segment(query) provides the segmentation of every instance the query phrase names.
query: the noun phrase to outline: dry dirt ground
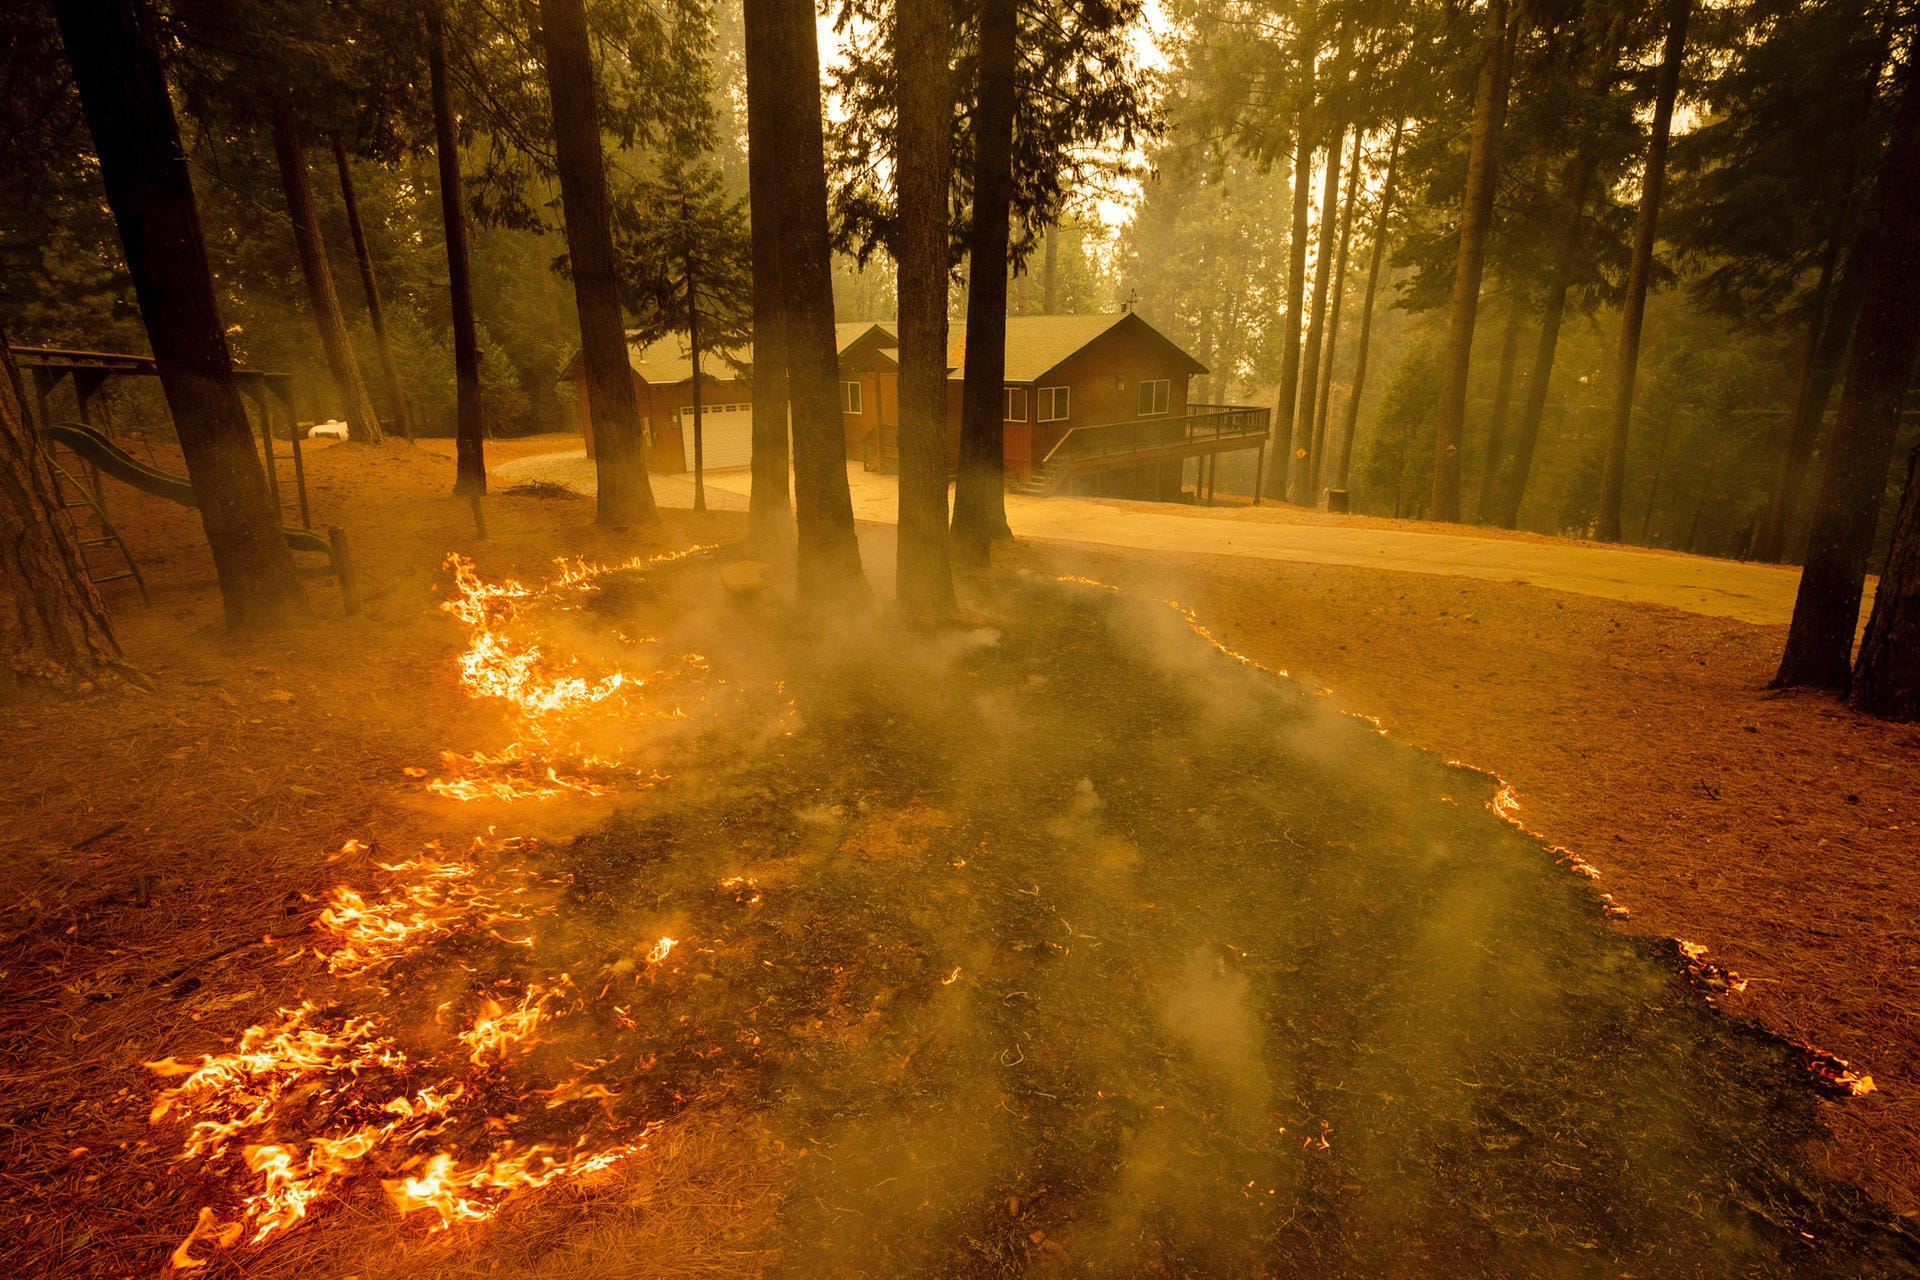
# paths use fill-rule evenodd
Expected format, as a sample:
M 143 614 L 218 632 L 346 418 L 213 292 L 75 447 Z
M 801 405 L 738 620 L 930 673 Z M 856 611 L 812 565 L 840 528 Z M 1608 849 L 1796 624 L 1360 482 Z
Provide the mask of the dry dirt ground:
M 224 633 L 196 514 L 116 490 L 113 510 L 155 588 L 151 610 L 117 585 L 111 601 L 126 649 L 155 687 L 114 701 L 7 711 L 0 842 L 0 1164 L 0 1269 L 16 1274 L 125 1274 L 134 1259 L 162 1257 L 182 1232 L 182 1198 L 144 1121 L 153 1089 L 142 1060 L 221 1047 L 288 997 L 251 948 L 305 930 L 333 884 L 374 854 L 335 854 L 349 835 L 402 851 L 434 838 L 460 842 L 503 815 L 426 798 L 403 770 L 433 766 L 440 749 L 487 743 L 498 718 L 458 695 L 450 665 L 460 636 L 436 608 L 443 556 L 460 549 L 491 573 L 536 572 L 557 555 L 613 559 L 645 549 L 739 540 L 741 513 L 669 511 L 648 531 L 598 531 L 584 499 L 500 494 L 488 500 L 489 541 L 477 542 L 467 505 L 446 496 L 453 468 L 445 441 L 421 446 L 317 446 L 308 457 L 316 524 L 349 528 L 369 608 L 345 620 L 330 579 L 313 578 L 314 624 L 272 637 Z M 996 553 L 996 570 L 1083 575 L 1191 606 L 1224 644 L 1326 690 L 1341 706 L 1378 717 L 1394 736 L 1499 773 L 1518 789 L 1525 824 L 1602 869 L 1602 886 L 1633 911 L 1620 927 L 1688 938 L 1752 981 L 1723 1006 L 1841 1055 L 1875 1076 L 1878 1092 L 1828 1108 L 1834 1141 L 1815 1157 L 1912 1217 L 1920 1203 L 1920 728 L 1866 721 L 1823 697 L 1764 693 L 1783 629 L 1501 583 L 1370 569 L 1030 542 Z M 675 1195 L 658 1194 L 665 1162 L 636 1167 L 608 1189 L 560 1193 L 609 1197 L 595 1256 L 607 1267 L 649 1258 L 654 1275 L 753 1271 L 753 1243 L 787 1159 L 743 1116 L 680 1126 Z M 326 1272 L 489 1274 L 532 1256 L 551 1213 L 535 1207 L 507 1235 L 421 1242 L 419 1256 L 325 1266 Z M 606 817 L 604 801 L 542 810 L 541 834 L 566 836 Z M 678 1268 L 657 1262 L 678 1230 L 714 1246 Z M 312 1274 L 296 1234 L 258 1274 Z M 553 444 L 496 442 L 496 462 Z

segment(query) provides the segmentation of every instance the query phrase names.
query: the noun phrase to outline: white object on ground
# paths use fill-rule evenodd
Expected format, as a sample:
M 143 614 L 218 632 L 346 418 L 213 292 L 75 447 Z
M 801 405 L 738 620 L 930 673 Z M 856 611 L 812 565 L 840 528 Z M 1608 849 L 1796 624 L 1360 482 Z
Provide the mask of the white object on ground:
M 346 423 L 336 419 L 315 424 L 309 428 L 306 434 L 308 439 L 327 438 L 344 441 L 348 439 L 349 431 Z

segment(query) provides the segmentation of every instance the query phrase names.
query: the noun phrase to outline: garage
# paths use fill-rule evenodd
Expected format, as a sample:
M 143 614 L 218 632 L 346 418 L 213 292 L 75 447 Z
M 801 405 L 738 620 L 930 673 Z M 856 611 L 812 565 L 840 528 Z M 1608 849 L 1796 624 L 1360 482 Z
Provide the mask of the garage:
M 751 405 L 747 403 L 724 403 L 702 407 L 701 432 L 704 468 L 708 471 L 748 467 L 751 461 Z M 690 472 L 694 467 L 694 431 L 693 412 L 690 406 L 678 411 L 685 467 Z

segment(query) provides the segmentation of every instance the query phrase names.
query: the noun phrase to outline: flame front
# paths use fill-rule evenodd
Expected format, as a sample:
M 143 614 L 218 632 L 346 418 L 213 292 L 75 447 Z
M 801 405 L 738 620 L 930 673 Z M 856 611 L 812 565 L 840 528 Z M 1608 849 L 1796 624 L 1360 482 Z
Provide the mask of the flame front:
M 320 962 L 315 980 L 343 984 L 337 1002 L 307 998 L 244 1032 L 231 1050 L 184 1063 L 170 1058 L 146 1064 L 170 1084 L 152 1105 L 151 1122 L 186 1125 L 178 1160 L 234 1173 L 248 1186 L 230 1221 L 208 1206 L 170 1257 L 176 1269 L 203 1268 L 209 1251 L 268 1240 L 296 1226 L 358 1181 L 377 1176 L 402 1215 L 429 1214 L 435 1230 L 488 1218 L 507 1194 L 602 1171 L 644 1150 L 650 1123 L 598 1075 L 623 1054 L 576 1064 L 558 1046 L 563 1023 L 577 1017 L 636 1032 L 635 1006 L 652 984 L 644 981 L 681 941 L 667 936 L 643 945 L 646 965 L 609 965 L 589 997 L 563 972 L 519 976 L 540 955 L 539 936 L 566 885 L 527 869 L 536 843 L 514 837 L 476 840 L 467 857 L 451 857 L 436 841 L 406 861 L 373 864 L 386 881 L 377 892 L 337 886 L 314 924 L 320 940 L 300 953 Z M 566 561 L 541 585 L 482 579 L 471 560 L 450 556 L 453 591 L 441 607 L 468 632 L 457 675 L 467 696 L 505 705 L 514 737 L 498 751 L 443 752 L 443 775 L 425 783 L 430 793 L 452 800 L 527 801 L 649 787 L 661 776 L 632 766 L 617 750 L 582 745 L 589 730 L 614 718 L 680 718 L 679 708 L 648 705 L 642 695 L 682 674 L 709 670 L 698 653 L 669 658 L 664 674 L 587 670 L 527 637 L 529 609 L 569 609 L 608 574 L 656 567 L 709 550 L 696 548 L 609 565 Z M 451 980 L 457 989 L 427 1016 L 409 1006 L 424 987 Z M 363 856 L 369 847 L 353 839 L 334 857 Z
M 315 923 L 324 940 L 311 951 L 328 976 L 344 981 L 378 1012 L 354 1016 L 309 998 L 242 1034 L 234 1049 L 187 1063 L 167 1059 L 146 1064 L 171 1083 L 152 1106 L 151 1121 L 186 1123 L 178 1161 L 244 1170 L 249 1188 L 231 1222 L 208 1210 L 173 1254 L 176 1268 L 204 1266 L 203 1250 L 264 1241 L 295 1226 L 362 1176 L 379 1176 L 401 1213 L 431 1212 L 434 1230 L 489 1217 L 507 1193 L 599 1172 L 645 1149 L 648 1123 L 611 1105 L 622 1096 L 593 1076 L 617 1058 L 578 1065 L 553 1049 L 557 1025 L 591 1005 L 566 974 L 517 981 L 517 998 L 457 996 L 439 1006 L 438 1021 L 465 1027 L 450 1036 L 408 1017 L 390 995 L 396 970 L 438 943 L 466 955 L 483 946 L 502 954 L 530 950 L 535 939 L 521 935 L 552 914 L 564 882 L 546 881 L 514 860 L 533 851 L 532 841 L 477 840 L 470 860 L 450 859 L 436 844 L 405 862 L 375 864 L 391 883 L 378 894 L 339 887 Z M 613 973 L 594 1001 L 626 1000 L 620 1021 L 629 1028 L 638 974 Z M 592 1109 L 541 1123 L 564 1138 L 523 1136 L 528 1115 L 549 1115 L 575 1103 Z M 650 964 L 664 959 L 677 940 L 662 937 L 646 953 Z
M 679 708 L 651 705 L 647 692 L 684 673 L 707 670 L 703 656 L 684 653 L 655 673 L 637 674 L 617 668 L 598 673 L 582 672 L 579 657 L 558 658 L 544 645 L 521 635 L 528 610 L 572 608 L 580 595 L 598 589 L 604 576 L 660 567 L 712 549 L 700 546 L 610 565 L 559 561 L 557 574 L 533 588 L 511 578 L 491 582 L 481 577 L 472 561 L 455 553 L 445 563 L 453 578 L 453 593 L 440 607 L 467 629 L 467 642 L 458 660 L 460 686 L 472 698 L 504 704 L 516 738 L 497 751 L 442 752 L 442 775 L 426 783 L 429 792 L 457 801 L 547 800 L 567 795 L 602 796 L 618 790 L 651 787 L 659 777 L 630 769 L 619 752 L 586 747 L 580 740 L 594 718 L 604 722 L 616 703 L 622 719 L 682 717 Z

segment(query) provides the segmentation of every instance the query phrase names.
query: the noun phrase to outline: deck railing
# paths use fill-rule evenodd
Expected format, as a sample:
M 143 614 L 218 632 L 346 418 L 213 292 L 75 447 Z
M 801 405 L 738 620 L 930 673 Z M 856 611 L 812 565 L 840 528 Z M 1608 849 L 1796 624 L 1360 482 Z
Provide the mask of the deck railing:
M 1248 439 L 1249 446 L 1267 436 L 1270 410 L 1264 407 L 1219 405 L 1190 405 L 1188 414 L 1181 417 L 1157 417 L 1117 423 L 1082 426 L 1069 429 L 1051 448 L 1041 462 L 1042 467 L 1057 461 L 1079 462 L 1121 454 L 1156 450 L 1189 443 L 1198 444 L 1234 439 Z

